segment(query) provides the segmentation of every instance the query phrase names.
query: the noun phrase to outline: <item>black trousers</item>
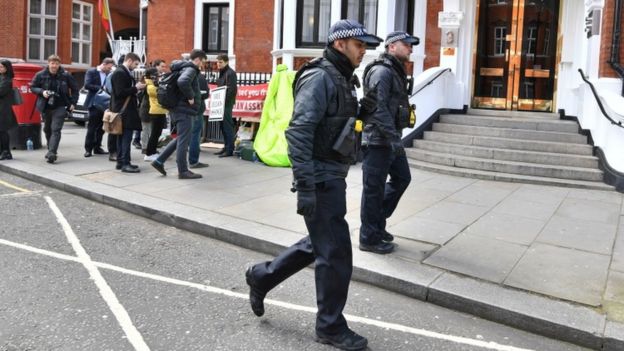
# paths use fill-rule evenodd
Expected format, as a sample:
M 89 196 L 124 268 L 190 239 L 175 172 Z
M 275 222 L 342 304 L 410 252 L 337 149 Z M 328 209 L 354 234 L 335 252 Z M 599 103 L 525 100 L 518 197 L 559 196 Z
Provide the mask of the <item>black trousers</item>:
M 363 189 L 360 214 L 361 219 L 360 236 L 360 243 L 371 245 L 379 244 L 382 239 L 382 235 L 386 228 L 386 219 L 390 217 L 396 208 L 401 197 L 411 181 L 411 175 L 407 159 L 404 153 L 398 155 L 389 147 L 376 147 L 370 146 L 363 149 L 364 154 L 362 167 L 363 177 Z M 390 181 L 386 180 L 390 174 Z
M 4 131 L 0 130 L 0 152 L 2 152 L 11 153 L 10 144 L 10 136 L 8 132 L 9 131 Z
M 92 151 L 98 148 L 101 148 L 101 145 L 104 132 L 102 128 L 103 124 L 102 120 L 104 112 L 92 106 L 89 110 L 89 119 L 87 127 L 87 132 L 86 134 L 84 148 L 85 146 L 85 151 Z
M 315 214 L 304 218 L 309 235 L 284 251 L 272 261 L 260 263 L 254 266 L 252 272 L 259 288 L 266 293 L 292 275 L 314 262 L 315 266 L 315 279 L 318 311 L 316 322 L 316 330 L 326 334 L 334 335 L 347 330 L 347 323 L 342 313 L 345 306 L 352 272 L 352 252 L 348 224 L 344 218 L 346 213 L 346 183 L 344 179 L 336 179 L 316 184 L 316 193 L 317 201 Z
M 167 122 L 166 115 L 162 114 L 163 115 L 150 115 L 151 131 L 149 139 L 147 142 L 146 153 L 147 156 L 154 154 L 157 152 L 158 141 Z
M 109 154 L 114 155 L 116 155 L 118 151 L 117 148 L 118 135 L 116 135 L 108 134 L 107 141 L 108 150 Z

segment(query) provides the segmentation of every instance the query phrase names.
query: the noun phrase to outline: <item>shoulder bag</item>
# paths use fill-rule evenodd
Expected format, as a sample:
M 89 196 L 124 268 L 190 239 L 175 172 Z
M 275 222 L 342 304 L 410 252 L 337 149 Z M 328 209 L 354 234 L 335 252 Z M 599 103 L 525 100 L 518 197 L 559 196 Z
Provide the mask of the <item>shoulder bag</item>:
M 122 116 L 125 111 L 131 97 L 132 96 L 128 96 L 120 112 L 113 112 L 108 109 L 104 112 L 103 119 L 103 125 L 102 127 L 103 131 L 108 133 L 112 135 L 120 135 L 123 133 Z

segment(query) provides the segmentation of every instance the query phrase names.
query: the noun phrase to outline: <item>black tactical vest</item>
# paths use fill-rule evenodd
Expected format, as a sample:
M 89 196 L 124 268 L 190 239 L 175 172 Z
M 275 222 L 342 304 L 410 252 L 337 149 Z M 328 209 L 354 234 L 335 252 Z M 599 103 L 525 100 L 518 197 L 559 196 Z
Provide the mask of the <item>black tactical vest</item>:
M 309 62 L 300 69 L 297 74 L 293 83 L 293 87 L 296 86 L 298 78 L 302 75 L 305 70 L 318 67 L 328 73 L 337 89 L 337 97 L 338 107 L 335 113 L 331 115 L 326 115 L 321 121 L 317 127 L 314 138 L 313 155 L 315 159 L 324 160 L 332 160 L 347 164 L 351 164 L 355 160 L 356 152 L 355 144 L 351 155 L 343 155 L 335 151 L 333 148 L 334 143 L 351 117 L 357 117 L 358 103 L 356 89 L 354 83 L 347 81 L 345 77 L 327 60 L 323 58 L 318 58 Z

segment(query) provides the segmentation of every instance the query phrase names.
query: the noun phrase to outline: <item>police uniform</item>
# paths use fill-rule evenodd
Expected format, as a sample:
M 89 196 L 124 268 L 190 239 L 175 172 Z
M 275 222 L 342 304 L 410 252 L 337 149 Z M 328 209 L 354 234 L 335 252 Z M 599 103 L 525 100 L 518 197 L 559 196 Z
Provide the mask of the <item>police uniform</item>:
M 294 185 L 298 198 L 298 213 L 303 215 L 309 235 L 284 251 L 272 261 L 257 264 L 247 270 L 247 281 L 250 286 L 250 297 L 252 308 L 257 315 L 264 313 L 262 302 L 264 295 L 287 278 L 314 262 L 318 311 L 316 322 L 317 341 L 328 343 L 343 349 L 359 349 L 366 346 L 367 340 L 349 329 L 342 312 L 346 302 L 352 270 L 352 255 L 349 229 L 346 220 L 346 177 L 350 165 L 355 157 L 354 147 L 345 147 L 351 152 L 343 153 L 337 151 L 336 142 L 347 124 L 354 120 L 358 111 L 357 97 L 353 79 L 353 67 L 348 58 L 328 44 L 322 58 L 311 61 L 298 72 L 294 84 L 295 96 L 294 113 L 286 134 L 289 158 L 293 166 Z M 341 20 L 331 27 L 328 41 L 330 45 L 336 39 L 354 38 L 373 46 L 379 45 L 381 39 L 368 34 L 362 24 L 349 20 Z

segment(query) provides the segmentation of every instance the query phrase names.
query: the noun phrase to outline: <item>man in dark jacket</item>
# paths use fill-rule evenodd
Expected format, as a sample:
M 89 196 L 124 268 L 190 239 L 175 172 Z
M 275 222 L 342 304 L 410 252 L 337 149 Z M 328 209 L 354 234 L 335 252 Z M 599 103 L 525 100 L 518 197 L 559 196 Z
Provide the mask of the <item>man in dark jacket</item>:
M 99 66 L 86 70 L 84 87 L 88 92 L 84 105 L 88 110 L 89 114 L 89 118 L 84 146 L 85 150 L 84 157 L 91 157 L 93 153 L 98 154 L 108 154 L 102 149 L 101 144 L 104 132 L 102 128 L 102 120 L 104 111 L 97 108 L 93 105 L 93 98 L 103 86 L 106 78 L 113 68 L 114 62 L 113 58 L 105 58 Z
M 228 56 L 224 54 L 217 56 L 217 65 L 219 69 L 219 76 L 217 80 L 217 87 L 227 86 L 223 120 L 220 124 L 224 139 L 224 148 L 220 151 L 216 153 L 220 157 L 228 157 L 233 155 L 234 147 L 234 141 L 235 137 L 234 132 L 234 123 L 232 115 L 233 107 L 235 103 L 237 91 L 237 80 L 236 73 L 228 64 L 229 60 Z
M 79 92 L 79 88 L 77 83 L 73 76 L 64 70 L 61 66 L 61 61 L 59 56 L 55 55 L 48 56 L 48 66 L 34 76 L 31 85 L 31 91 L 37 95 L 36 107 L 43 117 L 44 123 L 44 133 L 46 137 L 48 151 L 45 156 L 48 163 L 54 163 L 57 158 L 57 152 L 61 137 L 61 132 L 67 112 L 72 112 L 78 100 Z
M 134 53 L 127 53 L 123 62 L 112 74 L 111 79 L 112 88 L 111 101 L 111 112 L 123 112 L 122 117 L 123 133 L 117 137 L 117 162 L 116 169 L 126 173 L 136 173 L 140 172 L 138 166 L 131 164 L 130 148 L 134 130 L 141 130 L 141 122 L 138 114 L 137 99 L 137 91 L 145 89 L 146 85 L 140 82 L 136 82 L 131 73 L 132 70 L 137 68 L 140 62 L 140 58 Z M 126 106 L 124 111 L 124 104 Z
M 289 158 L 292 164 L 294 179 L 294 189 L 297 193 L 297 213 L 303 215 L 309 235 L 286 250 L 272 261 L 260 263 L 248 268 L 246 278 L 250 291 L 251 308 L 256 315 L 261 316 L 264 312 L 263 299 L 269 291 L 293 274 L 315 262 L 315 277 L 318 309 L 316 323 L 316 341 L 347 350 L 361 350 L 367 347 L 367 339 L 350 330 L 343 315 L 352 271 L 352 254 L 349 228 L 345 219 L 346 209 L 346 177 L 351 163 L 355 158 L 355 136 L 351 135 L 351 144 L 339 148 L 341 131 L 353 129 L 348 126 L 358 114 L 358 105 L 353 73 L 361 62 L 367 46 L 376 47 L 382 41 L 378 37 L 368 34 L 364 26 L 352 20 L 340 20 L 330 28 L 327 46 L 321 59 L 316 59 L 300 70 L 295 81 L 295 99 L 293 116 L 286 134 Z M 338 150 L 350 150 L 345 154 Z
M 364 111 L 363 116 L 365 125 L 362 137 L 363 157 L 362 171 L 363 175 L 363 190 L 361 204 L 360 250 L 383 254 L 392 252 L 396 246 L 391 241 L 395 238 L 386 231 L 386 221 L 396 208 L 401 197 L 412 179 L 401 138 L 403 128 L 408 126 L 411 112 L 407 87 L 407 79 L 404 64 L 409 61 L 413 45 L 419 44 L 419 39 L 405 32 L 397 31 L 389 34 L 385 42 L 386 51 L 376 60 L 366 67 L 363 78 L 364 94 L 375 94 L 376 106 L 370 111 Z M 389 174 L 391 179 L 386 182 Z
M 150 164 L 162 174 L 167 175 L 163 164 L 173 152 L 177 149 L 176 158 L 179 179 L 195 179 L 202 178 L 201 174 L 191 172 L 188 167 L 187 157 L 191 135 L 192 125 L 193 120 L 200 112 L 202 105 L 199 78 L 200 72 L 199 68 L 204 64 L 207 58 L 206 54 L 203 50 L 195 49 L 190 52 L 190 61 L 173 61 L 170 67 L 172 72 L 180 71 L 180 75 L 177 80 L 177 84 L 180 94 L 180 98 L 176 106 L 169 110 L 171 119 L 176 124 L 177 134 L 177 138 L 169 142 L 158 158 Z
M 189 168 L 194 169 L 208 167 L 208 164 L 199 161 L 202 132 L 204 128 L 204 113 L 206 109 L 205 101 L 209 96 L 209 88 L 207 80 L 203 74 L 199 74 L 198 76 L 201 94 L 199 112 L 197 116 L 193 119 L 191 137 L 189 145 Z

